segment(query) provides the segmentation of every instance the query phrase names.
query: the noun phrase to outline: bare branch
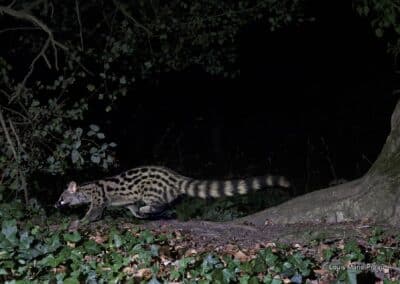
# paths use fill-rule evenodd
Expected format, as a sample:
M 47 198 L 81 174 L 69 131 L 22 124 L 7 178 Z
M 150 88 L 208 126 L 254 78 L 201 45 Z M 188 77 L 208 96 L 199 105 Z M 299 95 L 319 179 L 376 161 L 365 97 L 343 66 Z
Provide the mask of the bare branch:
M 81 43 L 81 47 L 82 51 L 84 50 L 83 35 L 81 20 L 80 15 L 79 4 L 78 0 L 75 0 L 75 8 L 77 16 L 79 27 L 80 39 Z
M 41 50 L 33 60 L 30 65 L 28 73 L 24 76 L 24 78 L 20 84 L 18 84 L 16 91 L 14 95 L 10 100 L 11 103 L 15 98 L 19 96 L 24 88 L 25 88 L 26 82 L 33 72 L 35 64 L 39 59 L 41 57 L 45 57 L 45 53 L 50 43 L 50 38 L 48 38 L 43 46 Z M 47 64 L 47 59 L 45 59 L 45 60 Z M 48 67 L 51 68 L 51 65 Z
M 11 138 L 2 113 L 1 108 L 0 111 L 0 123 L 3 129 L 6 139 L 9 144 L 10 148 L 17 163 L 17 170 L 19 178 L 21 184 L 20 184 L 24 194 L 25 203 L 28 205 L 29 196 L 28 194 L 25 175 L 24 174 L 19 168 L 21 160 L 20 150 L 23 150 L 22 145 L 11 120 L 10 119 L 8 120 L 10 125 L 10 127 L 15 137 L 19 151 L 17 152 L 14 144 Z
M 67 51 L 67 47 L 55 40 L 52 32 L 48 26 L 34 16 L 23 11 L 18 11 L 10 8 L 11 5 L 6 7 L 4 6 L 0 6 L 0 14 L 7 14 L 18 19 L 20 19 L 28 21 L 39 27 L 41 29 L 49 36 L 45 43 L 38 55 L 34 59 L 31 64 L 28 72 L 25 76 L 22 82 L 18 87 L 16 93 L 14 97 L 18 97 L 25 86 L 26 82 L 31 75 L 33 71 L 35 64 L 40 57 L 43 57 L 48 67 L 51 68 L 50 63 L 45 54 L 50 44 L 51 44 L 54 54 L 55 67 L 58 71 L 58 54 L 57 47 Z
M 52 32 L 47 26 L 46 24 L 45 24 L 34 16 L 23 11 L 17 11 L 8 7 L 0 6 L 0 13 L 2 14 L 4 13 L 19 19 L 25 20 L 30 22 L 36 25 L 48 34 L 49 38 L 54 41 L 54 38 Z

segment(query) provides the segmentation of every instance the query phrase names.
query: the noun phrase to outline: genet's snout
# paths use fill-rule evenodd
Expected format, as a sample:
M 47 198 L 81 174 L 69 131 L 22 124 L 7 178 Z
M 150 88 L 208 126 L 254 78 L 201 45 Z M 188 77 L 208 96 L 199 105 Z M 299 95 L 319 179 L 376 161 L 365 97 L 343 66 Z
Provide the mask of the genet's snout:
M 62 207 L 62 202 L 61 201 L 57 201 L 54 206 L 54 207 L 58 209 L 58 208 Z

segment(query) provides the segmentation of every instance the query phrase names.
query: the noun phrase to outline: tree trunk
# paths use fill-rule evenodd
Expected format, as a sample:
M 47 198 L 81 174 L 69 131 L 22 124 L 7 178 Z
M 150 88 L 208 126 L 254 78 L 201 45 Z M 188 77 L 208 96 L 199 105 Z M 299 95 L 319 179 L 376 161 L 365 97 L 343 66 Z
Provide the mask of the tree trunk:
M 282 204 L 234 221 L 236 223 L 241 223 L 246 222 L 261 225 L 270 223 L 277 224 L 288 224 L 302 222 L 318 222 L 335 223 L 349 221 L 353 221 L 368 220 L 374 222 L 384 222 L 393 225 L 400 225 L 400 100 L 399 100 L 392 115 L 391 122 L 391 131 L 379 156 L 371 168 L 362 178 L 340 185 L 319 190 L 296 198 Z

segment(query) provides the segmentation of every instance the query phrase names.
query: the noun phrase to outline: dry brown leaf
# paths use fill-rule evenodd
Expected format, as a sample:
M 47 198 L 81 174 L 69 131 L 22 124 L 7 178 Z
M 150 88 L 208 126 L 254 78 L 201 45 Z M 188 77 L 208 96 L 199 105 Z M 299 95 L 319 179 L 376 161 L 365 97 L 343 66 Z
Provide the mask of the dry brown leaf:
M 67 246 L 71 248 L 75 248 L 76 246 L 76 244 L 72 242 L 68 242 L 67 240 Z
M 297 243 L 292 246 L 297 249 L 301 249 L 303 247 L 299 244 Z
M 260 243 L 256 243 L 254 247 L 254 249 L 258 250 L 262 248 L 262 245 Z
M 75 220 L 71 222 L 68 228 L 68 232 L 74 232 L 78 230 L 80 221 L 79 220 Z
M 269 225 L 273 225 L 274 224 L 272 220 L 268 219 L 267 219 L 264 224 L 264 225 L 268 226 Z
M 148 268 L 141 268 L 143 269 L 139 269 L 134 275 L 135 278 L 138 278 L 148 280 L 152 277 L 152 273 L 150 269 Z
M 66 266 L 60 265 L 60 266 L 53 268 L 52 271 L 54 274 L 64 273 L 68 271 L 67 270 Z
M 182 237 L 182 233 L 178 230 L 176 230 L 174 231 L 176 238 L 176 239 L 180 239 Z
M 276 243 L 272 242 L 267 242 L 265 245 L 266 248 L 271 248 L 269 247 L 274 248 L 276 247 Z
M 198 254 L 198 253 L 195 249 L 191 248 L 193 249 L 189 249 L 185 252 L 184 256 L 186 257 L 191 256 Z
M 95 236 L 90 236 L 89 238 L 90 240 L 94 240 L 97 244 L 101 244 L 107 241 L 107 237 L 105 236 L 99 235 L 101 234 L 97 232 Z
M 242 262 L 248 261 L 250 258 L 250 257 L 241 251 L 240 250 L 238 251 L 234 254 L 234 258 Z
M 313 270 L 315 274 L 320 274 L 320 275 L 328 273 L 328 270 L 322 269 L 317 269 Z
M 318 259 L 321 261 L 325 260 L 324 259 L 324 253 L 323 255 L 324 250 L 326 250 L 330 248 L 330 246 L 322 243 L 320 243 L 317 248 Z
M 133 275 L 135 272 L 135 268 L 131 266 L 126 266 L 128 267 L 124 267 L 122 271 L 124 271 L 122 272 L 129 275 Z

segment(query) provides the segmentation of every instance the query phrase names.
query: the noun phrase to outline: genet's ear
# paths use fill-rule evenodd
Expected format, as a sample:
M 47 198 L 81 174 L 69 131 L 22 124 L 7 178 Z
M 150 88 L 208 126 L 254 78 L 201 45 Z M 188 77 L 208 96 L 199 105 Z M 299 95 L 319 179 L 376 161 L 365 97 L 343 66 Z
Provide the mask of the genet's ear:
M 72 181 L 71 181 L 68 186 L 68 189 L 67 190 L 71 193 L 75 193 L 77 190 L 77 186 L 76 182 Z

